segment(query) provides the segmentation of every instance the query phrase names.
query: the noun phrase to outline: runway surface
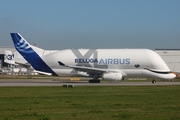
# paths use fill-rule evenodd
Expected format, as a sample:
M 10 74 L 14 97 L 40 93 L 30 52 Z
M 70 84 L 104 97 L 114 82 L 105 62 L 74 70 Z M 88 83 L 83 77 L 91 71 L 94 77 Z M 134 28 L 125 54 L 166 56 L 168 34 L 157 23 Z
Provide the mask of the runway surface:
M 82 86 L 149 86 L 172 85 L 180 85 L 180 82 L 164 81 L 166 82 L 157 82 L 154 84 L 153 84 L 150 82 L 145 82 L 147 81 L 141 82 L 134 82 L 118 81 L 119 82 L 115 81 L 101 81 L 101 83 L 88 83 L 88 81 L 66 81 L 49 79 L 0 79 L 0 85 L 1 87 L 6 86 L 61 86 L 65 85 Z

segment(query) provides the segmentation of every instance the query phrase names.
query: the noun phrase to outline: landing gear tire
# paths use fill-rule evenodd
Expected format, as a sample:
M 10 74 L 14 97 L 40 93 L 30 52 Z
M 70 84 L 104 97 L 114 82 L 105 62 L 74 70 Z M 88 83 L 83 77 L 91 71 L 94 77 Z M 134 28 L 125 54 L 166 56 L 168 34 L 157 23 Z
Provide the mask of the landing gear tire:
M 155 84 L 156 82 L 155 78 L 154 80 L 153 78 L 152 83 Z
M 89 80 L 89 83 L 100 83 L 100 80 Z

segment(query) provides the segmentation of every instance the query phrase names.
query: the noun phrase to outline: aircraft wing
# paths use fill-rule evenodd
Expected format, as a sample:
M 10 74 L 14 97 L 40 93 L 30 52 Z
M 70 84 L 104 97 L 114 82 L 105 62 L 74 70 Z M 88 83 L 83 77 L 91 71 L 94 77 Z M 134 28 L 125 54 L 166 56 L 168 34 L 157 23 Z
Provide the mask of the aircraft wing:
M 94 68 L 81 66 L 76 66 L 66 65 L 63 63 L 59 61 L 58 62 L 60 66 L 62 66 L 70 68 L 72 68 L 78 71 L 87 72 L 89 74 L 97 73 L 98 74 L 102 74 L 108 72 L 112 72 L 112 71 L 105 69 Z
M 105 73 L 114 72 L 118 72 L 122 74 L 124 76 L 128 75 L 122 71 L 118 70 L 114 70 L 113 68 L 113 70 L 109 69 L 105 69 L 95 68 L 80 66 L 76 66 L 66 65 L 63 63 L 59 61 L 58 62 L 60 66 L 62 66 L 70 68 L 73 68 L 74 70 L 79 71 L 85 72 L 90 75 L 97 74 L 101 75 Z

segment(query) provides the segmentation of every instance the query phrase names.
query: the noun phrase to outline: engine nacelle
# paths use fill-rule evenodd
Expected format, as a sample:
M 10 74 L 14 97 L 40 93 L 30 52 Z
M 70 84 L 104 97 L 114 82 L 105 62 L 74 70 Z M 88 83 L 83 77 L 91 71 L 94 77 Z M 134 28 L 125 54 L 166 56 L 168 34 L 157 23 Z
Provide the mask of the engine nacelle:
M 122 80 L 123 78 L 122 74 L 120 73 L 107 73 L 103 74 L 102 78 L 105 80 Z

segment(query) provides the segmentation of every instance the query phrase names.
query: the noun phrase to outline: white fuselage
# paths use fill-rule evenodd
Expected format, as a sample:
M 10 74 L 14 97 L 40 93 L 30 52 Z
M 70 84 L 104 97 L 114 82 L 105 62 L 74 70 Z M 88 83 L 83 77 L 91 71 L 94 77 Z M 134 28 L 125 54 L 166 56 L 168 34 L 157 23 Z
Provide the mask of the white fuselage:
M 33 68 L 39 71 L 49 74 L 61 76 L 85 76 L 94 78 L 88 82 L 101 82 L 97 79 L 101 77 L 104 79 L 115 80 L 122 80 L 124 76 L 143 76 L 155 78 L 167 79 L 171 79 L 175 78 L 175 74 L 171 73 L 169 69 L 165 63 L 162 59 L 158 54 L 151 50 L 145 49 L 70 49 L 58 51 L 51 52 L 47 52 L 44 50 L 35 46 L 30 45 L 19 33 L 11 33 L 12 40 L 16 49 L 27 61 L 27 62 L 31 64 Z
M 42 49 L 35 46 L 30 45 L 19 33 L 11 33 L 12 40 L 17 51 L 26 59 L 28 63 L 30 63 L 35 70 L 43 72 L 49 74 L 61 76 L 65 75 L 66 76 L 85 76 L 92 77 L 93 81 L 88 82 L 97 82 L 100 77 L 104 79 L 115 80 L 122 80 L 124 76 L 145 76 L 155 78 L 167 79 L 171 79 L 175 78 L 175 74 L 171 73 L 169 69 L 165 63 L 162 59 L 158 54 L 151 50 L 145 49 L 70 49 L 58 51 L 51 52 L 51 51 L 48 52 Z
M 60 61 L 68 65 L 77 66 L 81 66 L 111 70 L 117 71 L 122 73 L 123 76 L 144 76 L 156 78 L 168 79 L 172 79 L 173 76 L 174 78 L 174 74 L 166 74 L 163 72 L 170 72 L 169 68 L 167 66 L 160 56 L 158 54 L 151 50 L 145 49 L 98 49 L 94 50 L 86 49 L 69 49 L 65 50 L 59 51 L 43 56 L 42 57 L 43 60 L 57 75 L 62 76 L 87 76 L 89 75 L 84 72 L 73 71 L 73 69 L 65 67 L 60 66 L 57 61 Z

